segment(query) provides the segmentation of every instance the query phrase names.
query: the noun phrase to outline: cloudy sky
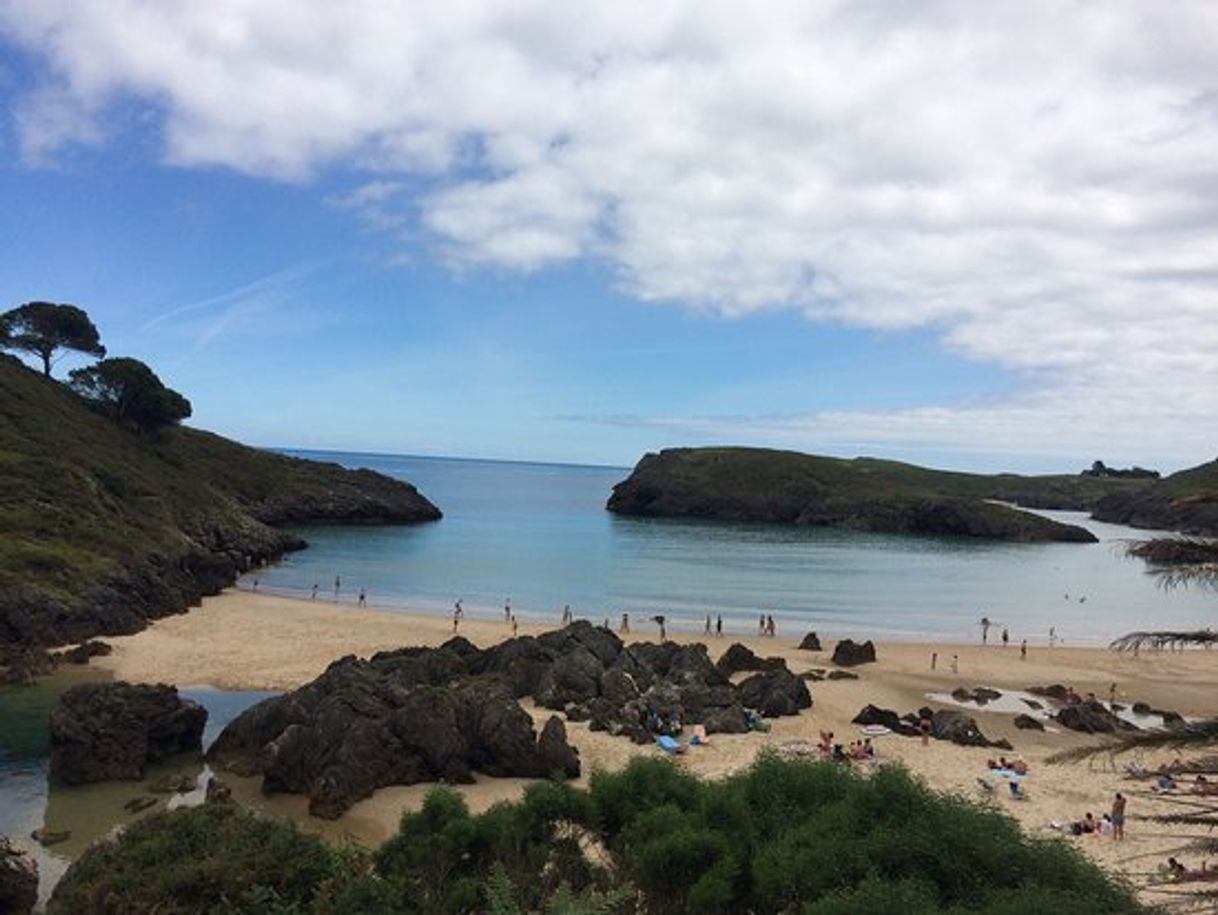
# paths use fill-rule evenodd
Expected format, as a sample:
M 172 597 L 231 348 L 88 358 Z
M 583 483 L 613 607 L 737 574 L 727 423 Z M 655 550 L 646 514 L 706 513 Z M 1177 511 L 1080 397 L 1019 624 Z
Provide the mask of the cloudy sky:
M 1174 469 L 1218 455 L 1218 4 L 1211 2 L 847 2 L 399 3 L 315 0 L 0 0 L 0 308 L 37 298 L 78 303 L 94 316 L 112 353 L 142 357 L 195 403 L 195 423 L 259 444 L 630 464 L 644 451 L 675 444 L 746 443 L 982 469 L 1075 470 L 1094 459 Z

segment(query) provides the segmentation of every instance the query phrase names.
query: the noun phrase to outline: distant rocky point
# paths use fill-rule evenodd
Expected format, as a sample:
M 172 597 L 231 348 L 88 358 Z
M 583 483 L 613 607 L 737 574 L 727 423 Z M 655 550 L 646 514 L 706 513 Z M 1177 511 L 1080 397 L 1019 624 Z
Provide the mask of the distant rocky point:
M 945 535 L 1028 542 L 1045 541 L 1096 543 L 1095 536 L 1080 526 L 1065 524 L 1002 503 L 1044 508 L 1089 508 L 1104 494 L 1131 481 L 1076 476 L 1024 477 L 1009 474 L 988 476 L 932 470 L 896 462 L 864 458 L 847 460 L 759 448 L 676 448 L 644 456 L 627 479 L 615 486 L 606 508 L 621 515 L 698 518 L 735 521 L 755 521 L 908 534 Z

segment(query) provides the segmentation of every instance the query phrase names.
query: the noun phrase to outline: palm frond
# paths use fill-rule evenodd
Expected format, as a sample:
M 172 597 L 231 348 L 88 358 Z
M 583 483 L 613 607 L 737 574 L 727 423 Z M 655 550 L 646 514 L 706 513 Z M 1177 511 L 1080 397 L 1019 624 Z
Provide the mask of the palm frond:
M 1191 645 L 1203 645 L 1207 646 L 1218 644 L 1218 632 L 1208 629 L 1188 631 L 1140 631 L 1129 633 L 1111 642 L 1109 647 L 1114 650 L 1135 652 L 1145 649 L 1161 650 L 1165 648 L 1173 650 Z
M 1211 718 L 1178 726 L 1170 730 L 1157 730 L 1123 734 L 1110 741 L 1064 750 L 1049 756 L 1046 762 L 1053 763 L 1075 762 L 1104 754 L 1117 755 L 1137 750 L 1176 750 L 1209 746 L 1218 744 L 1218 718 Z

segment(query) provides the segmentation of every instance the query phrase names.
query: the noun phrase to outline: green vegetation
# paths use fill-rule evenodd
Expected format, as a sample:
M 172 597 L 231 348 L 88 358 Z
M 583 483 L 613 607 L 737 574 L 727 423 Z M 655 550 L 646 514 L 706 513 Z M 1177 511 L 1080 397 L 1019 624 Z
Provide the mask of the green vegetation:
M 1145 528 L 1171 530 L 1203 536 L 1218 536 L 1218 459 L 1168 476 L 1162 479 L 1115 491 L 1100 500 L 1094 510 L 1094 516 L 1100 520 Z
M 840 459 L 758 448 L 671 449 L 643 457 L 628 479 L 615 487 L 607 508 L 624 514 L 693 517 L 827 525 L 892 532 L 957 534 L 1019 540 L 1094 540 L 1085 531 L 995 503 L 1008 502 L 1032 508 L 1088 509 L 1106 494 L 1139 482 L 1074 475 L 1027 477 L 1010 474 L 982 475 L 932 470 L 898 462 L 868 458 Z
M 1103 461 L 1096 460 L 1089 469 L 1082 471 L 1083 476 L 1110 478 L 1143 479 L 1158 479 L 1161 474 L 1157 471 L 1136 466 L 1125 469 L 1108 467 Z
M 139 431 L 147 432 L 178 423 L 191 415 L 191 404 L 181 394 L 166 387 L 155 373 L 143 362 L 130 358 L 113 358 L 103 360 L 90 367 L 73 370 L 70 374 L 71 388 L 117 423 Z
M 108 419 L 65 386 L 6 356 L 0 356 L 0 666 L 4 666 L 4 645 L 56 644 L 101 634 L 137 631 L 149 619 L 181 610 L 231 582 L 236 573 L 301 543 L 268 525 L 296 522 L 406 522 L 435 519 L 440 513 L 411 486 L 368 471 L 351 472 L 334 465 L 300 460 L 249 448 L 207 433 L 176 426 L 138 435 Z
M 266 823 L 240 812 L 209 808 L 163 814 L 134 826 L 118 840 L 86 853 L 57 888 L 49 913 L 160 913 L 245 912 L 451 915 L 476 912 L 515 913 L 805 913 L 811 915 L 1069 912 L 1113 915 L 1143 911 L 1128 888 L 1107 876 L 1065 841 L 1027 838 L 1007 815 L 958 798 L 937 795 L 899 768 L 884 768 L 869 778 L 830 764 L 762 757 L 748 770 L 721 781 L 702 781 L 659 759 L 640 757 L 619 773 L 597 772 L 586 792 L 558 783 L 534 783 L 519 803 L 502 803 L 475 817 L 451 788 L 432 791 L 421 811 L 403 816 L 399 833 L 371 856 L 304 837 L 288 826 Z
M 107 350 L 101 345 L 98 330 L 83 310 L 71 305 L 42 302 L 30 302 L 0 315 L 0 348 L 17 350 L 34 354 L 42 360 L 44 377 L 50 377 L 54 354 L 61 349 L 68 349 L 100 357 L 105 356 Z

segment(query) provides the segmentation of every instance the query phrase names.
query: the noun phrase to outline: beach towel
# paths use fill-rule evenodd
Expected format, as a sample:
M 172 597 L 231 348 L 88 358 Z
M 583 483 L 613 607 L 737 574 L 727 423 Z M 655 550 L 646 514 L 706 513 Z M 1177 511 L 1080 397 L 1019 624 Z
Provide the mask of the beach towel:
M 686 752 L 687 747 L 679 741 L 667 735 L 662 735 L 656 738 L 656 742 L 660 749 L 669 754 L 678 754 Z
M 990 771 L 992 776 L 997 777 L 1015 780 L 1021 779 L 1025 777 L 1025 775 L 1008 769 L 991 769 Z
M 893 732 L 885 726 L 877 724 L 862 725 L 858 730 L 858 733 L 864 736 L 875 737 L 887 735 Z

